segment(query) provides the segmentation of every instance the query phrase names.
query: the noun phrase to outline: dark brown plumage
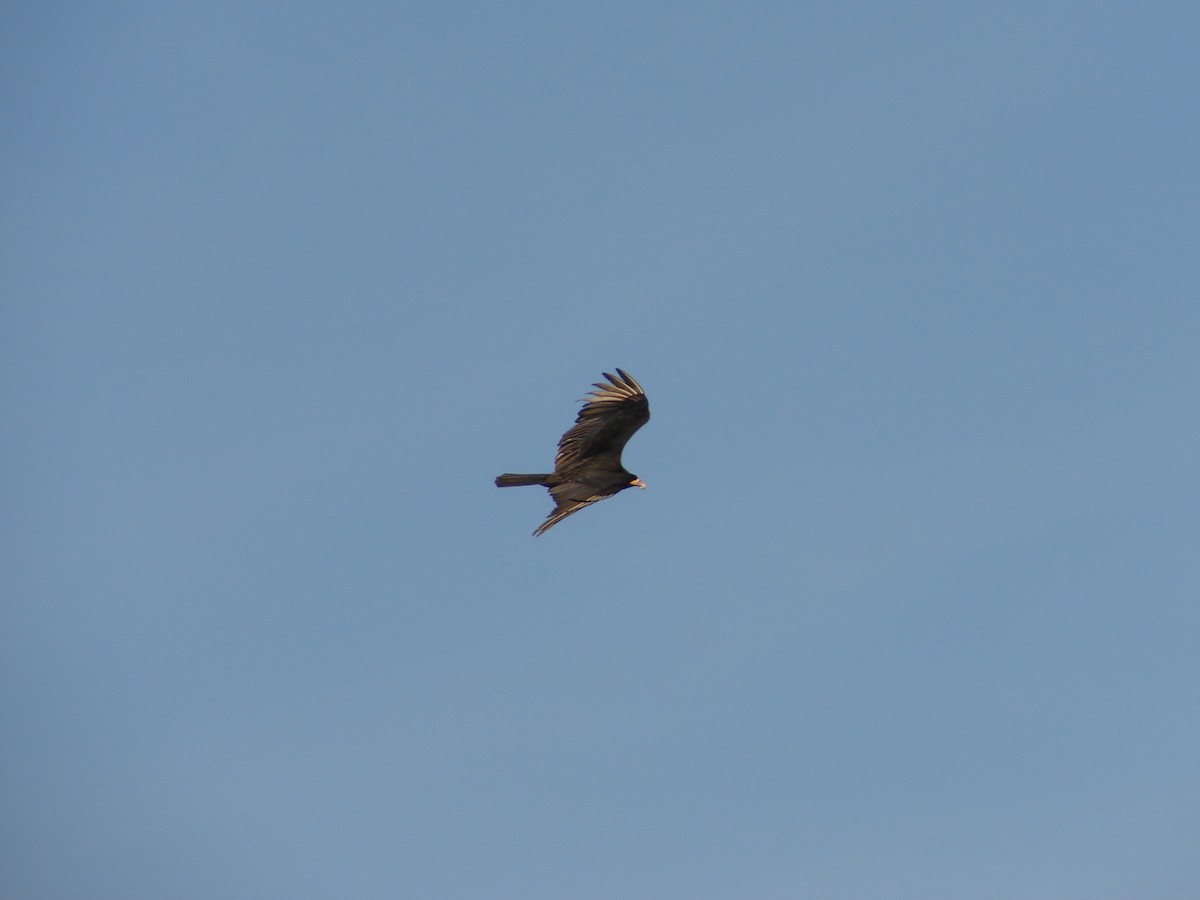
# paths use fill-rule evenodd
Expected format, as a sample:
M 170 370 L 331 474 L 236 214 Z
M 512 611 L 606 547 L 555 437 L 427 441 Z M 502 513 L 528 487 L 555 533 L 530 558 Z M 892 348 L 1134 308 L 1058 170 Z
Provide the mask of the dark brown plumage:
M 633 486 L 644 488 L 645 484 L 622 467 L 621 455 L 626 442 L 649 418 L 648 401 L 642 389 L 634 379 L 618 368 L 616 376 L 603 372 L 608 383 L 595 383 L 596 390 L 587 396 L 574 426 L 560 438 L 553 474 L 504 474 L 497 477 L 495 482 L 498 487 L 537 485 L 548 487 L 557 506 L 533 534 L 538 536 L 566 517 L 583 508 Z

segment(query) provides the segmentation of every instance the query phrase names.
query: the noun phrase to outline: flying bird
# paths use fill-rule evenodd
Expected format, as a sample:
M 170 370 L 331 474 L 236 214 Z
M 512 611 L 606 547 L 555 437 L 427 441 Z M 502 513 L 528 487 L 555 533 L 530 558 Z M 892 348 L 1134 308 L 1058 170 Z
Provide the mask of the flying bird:
M 553 472 L 548 474 L 502 474 L 494 480 L 498 487 L 539 485 L 547 487 L 556 504 L 555 508 L 533 534 L 538 536 L 568 516 L 596 502 L 612 496 L 629 487 L 646 488 L 643 481 L 624 469 L 620 456 L 628 440 L 650 418 L 648 401 L 641 386 L 619 367 L 616 376 L 603 372 L 606 383 L 594 383 L 596 390 L 588 394 L 573 426 L 560 439 Z

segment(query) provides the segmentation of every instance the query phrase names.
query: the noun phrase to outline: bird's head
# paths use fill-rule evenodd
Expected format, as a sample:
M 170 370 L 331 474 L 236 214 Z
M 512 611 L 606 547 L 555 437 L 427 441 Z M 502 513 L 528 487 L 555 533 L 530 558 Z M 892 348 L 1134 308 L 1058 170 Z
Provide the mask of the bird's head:
M 630 481 L 628 485 L 630 488 L 635 486 L 641 489 L 645 489 L 647 487 L 646 483 L 637 477 L 633 477 Z

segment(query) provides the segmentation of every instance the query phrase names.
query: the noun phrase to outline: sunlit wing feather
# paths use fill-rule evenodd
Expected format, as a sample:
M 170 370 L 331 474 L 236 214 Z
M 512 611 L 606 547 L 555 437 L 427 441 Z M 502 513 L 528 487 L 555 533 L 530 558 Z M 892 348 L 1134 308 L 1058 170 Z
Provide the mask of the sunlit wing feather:
M 544 522 L 533 532 L 533 536 L 539 536 L 547 530 L 570 515 L 611 495 L 603 495 L 596 495 L 580 500 L 564 501 L 552 511 Z
M 608 383 L 595 383 L 596 390 L 587 395 L 585 404 L 578 414 L 575 425 L 563 435 L 559 442 L 554 471 L 561 472 L 582 461 L 609 454 L 618 465 L 624 447 L 629 439 L 650 418 L 648 402 L 641 386 L 629 375 L 618 367 L 616 376 L 603 372 Z

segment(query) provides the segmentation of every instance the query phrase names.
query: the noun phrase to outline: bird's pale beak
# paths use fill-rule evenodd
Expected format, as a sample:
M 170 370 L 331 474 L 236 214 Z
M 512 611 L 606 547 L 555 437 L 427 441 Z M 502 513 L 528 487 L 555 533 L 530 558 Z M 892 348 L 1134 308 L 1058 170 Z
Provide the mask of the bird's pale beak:
M 635 486 L 641 489 L 645 489 L 647 486 L 644 481 L 639 478 L 635 478 L 630 482 L 630 486 Z

